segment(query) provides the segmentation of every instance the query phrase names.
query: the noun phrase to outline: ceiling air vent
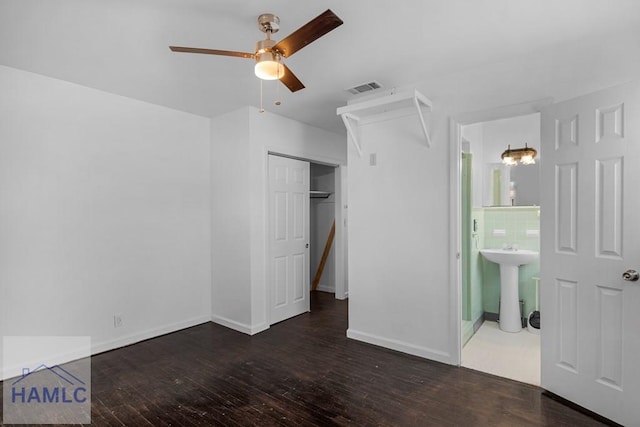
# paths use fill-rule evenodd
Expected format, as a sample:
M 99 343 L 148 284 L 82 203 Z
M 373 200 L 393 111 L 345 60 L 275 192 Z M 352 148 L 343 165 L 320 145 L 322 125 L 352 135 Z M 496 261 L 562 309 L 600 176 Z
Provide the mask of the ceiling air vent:
M 361 84 L 351 88 L 346 89 L 349 93 L 354 94 L 359 94 L 371 91 L 382 88 L 382 86 L 379 82 L 375 81 L 374 81 L 366 83 L 362 84 Z

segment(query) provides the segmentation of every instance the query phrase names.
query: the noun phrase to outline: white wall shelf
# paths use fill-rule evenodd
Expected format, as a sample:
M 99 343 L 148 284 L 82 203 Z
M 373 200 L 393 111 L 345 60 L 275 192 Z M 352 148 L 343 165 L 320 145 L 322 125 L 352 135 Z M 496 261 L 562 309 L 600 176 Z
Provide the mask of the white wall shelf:
M 362 154 L 362 145 L 354 126 L 369 123 L 412 115 L 417 113 L 425 140 L 427 148 L 431 146 L 431 140 L 424 116 L 424 109 L 431 113 L 432 107 L 432 102 L 418 91 L 413 89 L 413 91 L 401 92 L 382 97 L 362 101 L 346 105 L 337 109 L 337 114 L 341 116 L 346 128 L 357 151 L 360 157 Z

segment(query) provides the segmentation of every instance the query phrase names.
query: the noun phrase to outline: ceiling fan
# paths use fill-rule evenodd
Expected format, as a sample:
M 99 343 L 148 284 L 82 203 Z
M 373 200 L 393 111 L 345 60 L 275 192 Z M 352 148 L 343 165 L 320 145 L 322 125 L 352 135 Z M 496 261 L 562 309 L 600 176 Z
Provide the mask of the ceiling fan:
M 200 48 L 169 46 L 172 52 L 179 52 L 218 55 L 255 59 L 255 75 L 264 80 L 280 80 L 291 92 L 295 92 L 305 87 L 301 82 L 282 61 L 282 58 L 288 58 L 296 52 L 341 25 L 344 22 L 329 9 L 301 27 L 285 38 L 277 42 L 270 37 L 279 30 L 279 17 L 270 13 L 261 14 L 258 18 L 259 29 L 266 34 L 266 39 L 258 41 L 254 53 Z

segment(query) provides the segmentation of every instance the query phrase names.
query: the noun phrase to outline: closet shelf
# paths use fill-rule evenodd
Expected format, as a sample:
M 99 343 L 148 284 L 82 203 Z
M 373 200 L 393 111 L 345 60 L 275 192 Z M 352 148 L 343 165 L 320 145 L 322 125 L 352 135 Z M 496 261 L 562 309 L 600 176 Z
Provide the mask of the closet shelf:
M 332 193 L 323 191 L 312 190 L 308 193 L 310 194 L 310 198 L 321 198 L 325 199 L 329 197 Z
M 429 132 L 426 125 L 423 108 L 425 108 L 430 113 L 432 109 L 432 102 L 418 91 L 415 90 L 396 93 L 386 96 L 354 103 L 341 107 L 337 109 L 337 114 L 341 116 L 346 128 L 359 155 L 362 156 L 362 146 L 354 127 L 354 123 L 357 125 L 370 123 L 393 118 L 397 118 L 415 114 L 417 113 L 426 143 L 427 148 L 431 146 L 431 140 Z

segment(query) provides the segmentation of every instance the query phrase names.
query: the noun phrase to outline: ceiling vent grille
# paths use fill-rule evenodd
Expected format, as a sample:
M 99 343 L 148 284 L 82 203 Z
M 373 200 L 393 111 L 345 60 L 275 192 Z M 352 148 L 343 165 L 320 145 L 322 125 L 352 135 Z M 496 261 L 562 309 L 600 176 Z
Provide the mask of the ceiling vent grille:
M 379 82 L 375 81 L 370 82 L 358 85 L 354 87 L 347 89 L 346 90 L 350 93 L 356 95 L 354 94 L 359 94 L 379 89 L 383 88 L 382 87 L 382 86 Z

